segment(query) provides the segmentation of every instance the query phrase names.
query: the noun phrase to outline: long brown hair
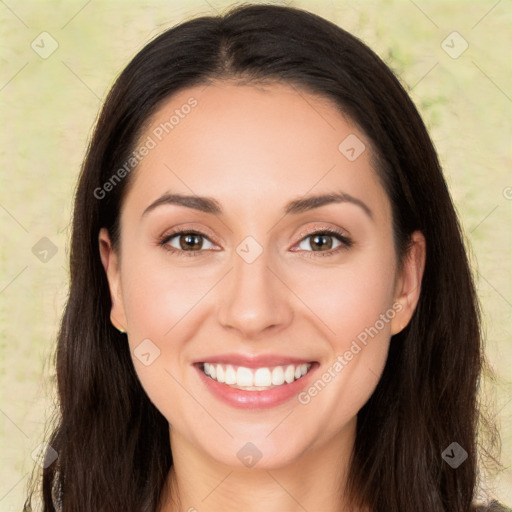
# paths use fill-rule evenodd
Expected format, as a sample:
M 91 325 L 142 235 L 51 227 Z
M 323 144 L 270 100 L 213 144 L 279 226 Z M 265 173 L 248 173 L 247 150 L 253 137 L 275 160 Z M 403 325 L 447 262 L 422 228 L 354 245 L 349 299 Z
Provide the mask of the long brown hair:
M 477 483 L 477 427 L 481 415 L 477 397 L 479 377 L 485 364 L 481 342 L 479 308 L 459 222 L 432 142 L 416 108 L 394 74 L 375 53 L 354 36 L 330 22 L 304 10 L 270 5 L 240 5 L 223 15 L 195 18 L 164 32 L 143 48 L 118 77 L 102 108 L 79 178 L 74 208 L 70 260 L 70 290 L 59 333 L 56 354 L 59 406 L 48 442 L 59 457 L 42 472 L 43 511 L 86 512 L 112 511 L 155 512 L 166 476 L 173 463 L 167 420 L 149 400 L 135 373 L 126 338 L 110 324 L 110 293 L 98 251 L 99 228 L 107 227 L 115 248 L 119 240 L 119 208 L 133 175 L 129 174 L 106 194 L 97 192 L 129 158 L 145 123 L 163 101 L 181 89 L 215 80 L 231 80 L 238 83 L 285 82 L 301 90 L 331 99 L 369 138 L 376 154 L 375 167 L 392 204 L 394 236 L 399 258 L 403 258 L 412 232 L 420 229 L 426 238 L 427 256 L 419 302 L 409 326 L 392 338 L 386 366 L 374 393 L 358 413 L 357 432 L 346 489 L 355 506 L 367 506 L 373 512 L 466 512 L 470 509 Z M 467 452 L 467 460 L 454 470 L 440 455 L 454 441 Z

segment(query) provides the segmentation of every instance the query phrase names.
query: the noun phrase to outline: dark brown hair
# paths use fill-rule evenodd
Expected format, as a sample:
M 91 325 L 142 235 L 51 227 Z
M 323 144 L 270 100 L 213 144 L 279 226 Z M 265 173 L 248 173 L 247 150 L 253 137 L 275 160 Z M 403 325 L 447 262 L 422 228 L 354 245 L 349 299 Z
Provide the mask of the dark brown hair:
M 479 307 L 460 227 L 435 150 L 419 114 L 403 87 L 385 63 L 358 39 L 329 21 L 301 9 L 267 5 L 241 5 L 220 16 L 194 18 L 163 33 L 144 47 L 118 77 L 103 106 L 82 169 L 76 193 L 70 255 L 70 290 L 59 333 L 56 355 L 59 407 L 48 443 L 58 454 L 57 460 L 42 471 L 43 511 L 86 512 L 112 511 L 155 512 L 166 476 L 173 462 L 167 420 L 150 401 L 136 376 L 126 338 L 110 324 L 111 301 L 107 281 L 99 256 L 98 234 L 101 227 L 108 228 L 115 247 L 119 239 L 119 208 L 133 175 L 126 176 L 102 199 L 95 194 L 128 159 L 146 122 L 162 102 L 183 88 L 223 80 L 249 84 L 280 82 L 329 99 L 364 132 L 374 149 L 376 170 L 392 203 L 393 229 L 399 260 L 404 256 L 412 232 L 419 229 L 426 238 L 427 256 L 419 302 L 410 324 L 392 339 L 385 369 L 374 393 L 358 413 L 356 442 L 352 456 L 347 490 L 355 505 L 367 505 L 372 512 L 469 512 L 477 482 L 477 427 L 481 415 L 477 395 L 480 375 L 485 364 L 481 342 Z M 468 453 L 467 460 L 454 470 L 440 455 L 454 441 Z

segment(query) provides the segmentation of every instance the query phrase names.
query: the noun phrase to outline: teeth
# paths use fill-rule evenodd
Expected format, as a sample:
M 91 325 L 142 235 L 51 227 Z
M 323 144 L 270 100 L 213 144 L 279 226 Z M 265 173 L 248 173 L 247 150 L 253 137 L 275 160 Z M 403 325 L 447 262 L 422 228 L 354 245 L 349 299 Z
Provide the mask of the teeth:
M 231 365 L 204 363 L 203 368 L 204 373 L 213 379 L 231 386 L 237 388 L 249 390 L 259 390 L 270 389 L 273 387 L 291 383 L 305 375 L 309 371 L 311 364 L 309 363 L 298 365 L 279 366 L 271 368 L 266 367 L 254 369 L 243 367 L 236 367 L 236 369 Z
M 250 369 L 243 367 L 238 367 L 236 374 L 236 383 L 238 386 L 247 387 L 254 385 L 254 378 L 253 373 Z
M 225 371 L 225 383 L 229 385 L 236 384 L 236 374 L 232 366 L 228 365 Z
M 290 383 L 294 381 L 295 379 L 295 369 L 293 365 L 288 365 L 284 373 L 284 377 L 287 383 Z
M 282 366 L 277 366 L 279 367 L 275 367 L 272 371 L 272 384 L 275 385 L 282 385 L 284 382 L 284 372 Z
M 269 368 L 260 368 L 256 370 L 254 378 L 254 385 L 256 386 L 260 386 L 267 387 L 271 385 L 272 385 L 272 377 L 271 372 Z

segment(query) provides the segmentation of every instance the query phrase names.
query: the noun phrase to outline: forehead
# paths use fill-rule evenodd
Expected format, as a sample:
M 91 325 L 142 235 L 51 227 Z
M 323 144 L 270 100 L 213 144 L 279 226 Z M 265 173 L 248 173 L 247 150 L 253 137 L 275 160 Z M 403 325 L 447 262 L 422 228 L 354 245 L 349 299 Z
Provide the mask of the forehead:
M 237 209 L 252 205 L 259 206 L 276 204 L 276 208 L 288 200 L 310 193 L 341 192 L 363 198 L 387 216 L 389 212 L 387 198 L 373 167 L 370 143 L 362 132 L 328 99 L 305 92 L 286 84 L 272 84 L 264 87 L 221 83 L 184 88 L 164 102 L 150 119 L 137 145 L 150 147 L 133 172 L 132 181 L 126 201 L 142 211 L 147 204 L 166 191 L 210 196 Z

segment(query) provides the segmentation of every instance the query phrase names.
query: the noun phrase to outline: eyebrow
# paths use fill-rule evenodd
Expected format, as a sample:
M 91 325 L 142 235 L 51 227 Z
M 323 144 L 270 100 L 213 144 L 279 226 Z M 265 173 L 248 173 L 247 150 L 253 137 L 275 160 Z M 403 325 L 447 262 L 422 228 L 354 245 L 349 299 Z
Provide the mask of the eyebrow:
M 294 200 L 285 205 L 283 210 L 283 214 L 297 214 L 318 208 L 325 205 L 339 203 L 348 203 L 353 204 L 359 207 L 373 220 L 373 213 L 366 203 L 361 200 L 343 192 L 335 192 L 326 194 L 311 196 Z M 222 208 L 218 201 L 212 198 L 193 195 L 185 195 L 166 192 L 147 207 L 142 214 L 143 217 L 156 208 L 162 205 L 177 205 L 182 206 L 218 216 L 223 213 Z

